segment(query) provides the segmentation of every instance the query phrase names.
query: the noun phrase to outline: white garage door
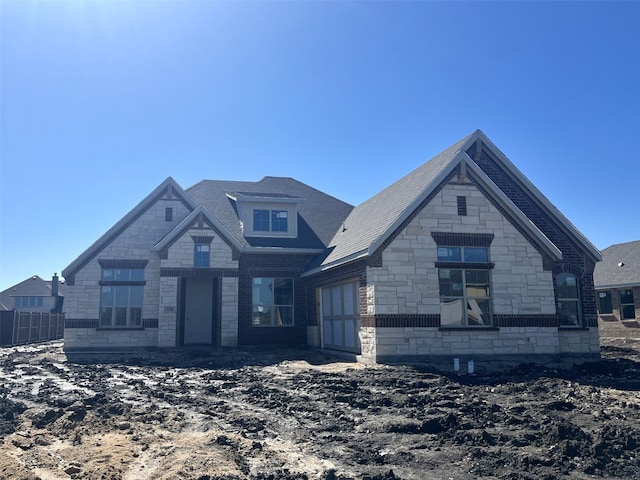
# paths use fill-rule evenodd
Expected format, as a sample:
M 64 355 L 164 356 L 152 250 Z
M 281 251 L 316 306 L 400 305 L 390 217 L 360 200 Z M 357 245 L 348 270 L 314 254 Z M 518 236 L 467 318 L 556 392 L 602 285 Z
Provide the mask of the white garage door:
M 323 344 L 324 348 L 342 350 L 351 352 L 360 353 L 359 330 L 359 313 L 360 309 L 359 300 L 359 282 L 353 282 L 322 288 L 321 292 L 322 300 L 322 324 Z

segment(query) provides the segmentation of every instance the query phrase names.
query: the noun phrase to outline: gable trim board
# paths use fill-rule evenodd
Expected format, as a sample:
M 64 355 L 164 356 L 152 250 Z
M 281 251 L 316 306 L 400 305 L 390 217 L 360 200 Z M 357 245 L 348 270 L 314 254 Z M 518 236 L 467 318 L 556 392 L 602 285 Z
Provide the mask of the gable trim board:
M 65 349 L 70 352 L 119 346 L 169 348 L 180 347 L 188 315 L 199 296 L 185 292 L 194 278 L 215 279 L 215 297 L 206 308 L 215 310 L 215 345 L 290 344 L 323 347 L 327 327 L 332 329 L 330 345 L 341 345 L 345 327 L 357 329 L 357 349 L 350 343 L 344 347 L 363 361 L 446 358 L 468 354 L 488 359 L 493 356 L 599 356 L 599 348 L 592 273 L 601 254 L 478 129 L 355 208 L 290 178 L 266 177 L 258 182 L 203 181 L 184 191 L 170 176 L 64 270 L 71 288 Z M 131 309 L 142 308 L 144 321 L 135 328 L 96 328 L 101 287 L 96 259 L 116 261 L 146 261 L 143 306 L 127 305 Z M 239 192 L 247 192 L 249 203 L 266 198 L 296 204 L 296 221 L 302 228 L 297 238 L 257 237 L 252 225 L 242 228 L 253 217 L 236 209 Z M 482 325 L 451 325 L 451 309 L 445 311 L 437 273 L 442 269 L 466 276 L 479 269 L 488 282 L 487 297 L 470 300 L 462 315 L 483 315 Z M 114 242 L 139 241 L 133 228 L 146 228 L 136 222 L 158 222 L 159 211 L 146 212 L 168 195 L 184 205 L 171 225 L 144 230 L 161 233 L 146 246 L 125 250 L 109 247 Z M 575 303 L 581 323 L 567 329 L 560 321 L 556 273 L 573 272 L 579 283 Z M 437 245 L 448 241 L 462 245 L 482 243 L 489 253 L 489 261 L 453 263 L 436 259 Z M 193 258 L 197 238 L 210 245 L 209 265 L 195 266 Z M 260 294 L 276 296 L 257 304 L 253 278 L 262 278 L 274 288 Z M 255 324 L 257 311 L 272 312 L 272 325 Z M 332 301 L 322 298 L 346 282 L 351 286 Z M 357 299 L 357 320 L 349 304 Z M 563 298 L 563 305 L 573 308 L 573 300 Z M 274 290 L 287 283 L 290 290 Z

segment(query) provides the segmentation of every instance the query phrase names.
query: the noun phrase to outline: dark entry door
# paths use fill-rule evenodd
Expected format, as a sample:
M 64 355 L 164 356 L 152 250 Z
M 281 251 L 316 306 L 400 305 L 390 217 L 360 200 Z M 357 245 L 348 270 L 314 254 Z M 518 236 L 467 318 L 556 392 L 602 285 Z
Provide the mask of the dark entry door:
M 214 317 L 213 313 L 214 301 L 214 283 L 212 278 L 189 278 L 186 282 L 185 302 L 184 335 L 184 345 L 209 344 L 214 344 Z

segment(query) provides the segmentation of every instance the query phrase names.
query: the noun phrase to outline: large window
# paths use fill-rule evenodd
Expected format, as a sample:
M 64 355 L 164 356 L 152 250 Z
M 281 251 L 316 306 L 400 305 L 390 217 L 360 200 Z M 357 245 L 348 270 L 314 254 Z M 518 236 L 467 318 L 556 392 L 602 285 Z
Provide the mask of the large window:
M 289 326 L 294 324 L 293 307 L 294 299 L 293 287 L 294 283 L 292 278 L 254 278 L 252 282 L 252 324 L 257 326 L 261 325 L 278 326 Z
M 288 232 L 288 210 L 283 210 L 253 209 L 253 231 L 270 232 Z
M 449 267 L 451 262 L 460 264 L 460 268 L 438 268 L 441 311 L 441 326 L 484 326 L 491 325 L 490 269 L 475 268 L 478 263 L 488 263 L 488 249 L 484 247 L 454 246 L 438 246 L 438 262 L 446 262 Z M 464 268 L 468 266 L 474 268 Z
M 607 291 L 598 293 L 599 305 L 599 314 L 610 314 L 613 312 L 612 303 L 612 297 L 610 291 Z
M 569 273 L 562 273 L 556 276 L 556 282 L 558 297 L 558 314 L 561 326 L 580 326 L 580 320 L 579 284 L 576 275 Z
M 144 269 L 131 268 L 111 269 L 102 269 L 101 293 L 100 298 L 100 327 L 140 327 L 142 323 L 142 314 L 144 279 Z
M 621 319 L 635 319 L 635 311 L 633 290 L 629 289 L 624 290 L 620 291 L 620 305 Z

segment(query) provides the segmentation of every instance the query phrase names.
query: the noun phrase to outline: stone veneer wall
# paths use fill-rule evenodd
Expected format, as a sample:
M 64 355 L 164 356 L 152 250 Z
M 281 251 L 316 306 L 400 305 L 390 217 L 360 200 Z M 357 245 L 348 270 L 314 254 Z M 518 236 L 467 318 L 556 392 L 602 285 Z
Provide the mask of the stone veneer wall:
M 142 347 L 154 347 L 158 345 L 159 306 L 161 284 L 160 277 L 160 259 L 153 250 L 155 243 L 175 227 L 189 212 L 182 202 L 173 198 L 164 198 L 159 200 L 137 218 L 109 243 L 102 251 L 79 270 L 68 285 L 65 300 L 66 321 L 65 326 L 65 350 L 94 349 L 110 349 Z M 99 259 L 136 260 L 146 260 L 143 313 L 143 329 L 98 329 L 100 297 L 100 283 L 102 269 L 98 263 Z M 165 221 L 165 209 L 169 207 L 173 208 L 173 221 Z
M 210 268 L 221 268 L 238 269 L 238 261 L 233 259 L 232 249 L 228 245 L 217 232 L 210 228 L 204 226 L 200 228 L 195 227 L 190 229 L 185 233 L 170 246 L 167 253 L 167 258 L 162 260 L 162 268 L 194 268 L 194 239 L 191 237 L 213 237 L 210 246 Z
M 170 269 L 174 271 L 173 276 L 162 276 L 163 287 L 160 299 L 159 346 L 164 347 L 174 347 L 178 345 L 177 330 L 180 312 L 178 289 L 180 276 L 195 275 L 209 277 L 221 277 L 222 283 L 220 297 L 220 346 L 232 347 L 237 345 L 238 279 L 237 280 L 238 261 L 234 259 L 233 251 L 216 231 L 204 225 L 200 227 L 193 227 L 186 232 L 169 247 L 165 259 L 161 259 L 161 266 L 163 270 Z M 209 268 L 200 268 L 194 269 L 194 248 L 195 242 L 193 237 L 206 237 L 211 238 L 210 251 L 210 263 Z
M 362 361 L 424 357 L 479 356 L 485 357 L 571 354 L 593 356 L 599 356 L 599 341 L 597 329 L 559 329 L 555 323 L 555 309 L 553 273 L 545 269 L 541 254 L 472 184 L 447 183 L 382 252 L 382 266 L 369 266 L 367 272 L 364 326 L 361 331 Z M 440 305 L 437 260 L 437 246 L 430 232 L 477 233 L 493 234 L 490 250 L 492 299 L 494 326 L 490 328 L 439 328 Z M 458 215 L 457 196 L 466 196 L 467 216 Z
M 490 261 L 495 264 L 491 272 L 493 313 L 497 315 L 521 315 L 526 314 L 555 315 L 555 309 L 552 273 L 543 269 L 542 256 L 495 208 L 474 186 L 459 184 L 447 184 L 394 240 L 382 253 L 382 266 L 367 268 L 367 314 L 440 314 L 438 270 L 435 266 L 437 259 L 437 246 L 430 232 L 485 233 L 495 235 L 490 247 Z M 465 196 L 467 200 L 467 216 L 457 216 L 457 196 Z
M 545 327 L 504 327 L 497 329 L 480 329 L 457 331 L 434 328 L 410 327 L 363 329 L 363 339 L 370 340 L 362 348 L 362 361 L 367 362 L 377 362 L 411 360 L 424 361 L 441 364 L 448 364 L 455 356 L 463 361 L 474 360 L 479 367 L 482 361 L 508 361 L 512 359 L 519 361 L 533 360 L 538 357 L 558 358 L 562 355 L 574 356 L 579 359 L 598 358 L 600 350 L 599 338 L 595 329 L 573 329 L 561 330 Z

